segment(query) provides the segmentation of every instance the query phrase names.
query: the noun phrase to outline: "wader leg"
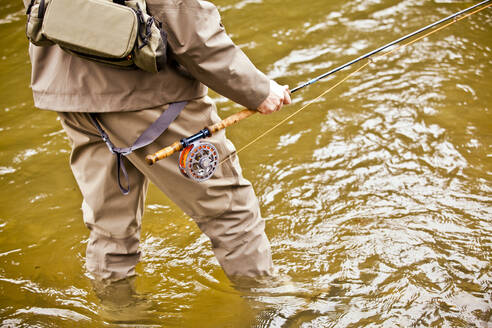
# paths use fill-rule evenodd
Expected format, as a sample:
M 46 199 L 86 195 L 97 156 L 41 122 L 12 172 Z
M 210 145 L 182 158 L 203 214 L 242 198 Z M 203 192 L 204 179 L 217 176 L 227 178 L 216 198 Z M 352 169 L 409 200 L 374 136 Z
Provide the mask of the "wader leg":
M 118 280 L 135 274 L 135 268 L 140 254 L 138 250 L 141 222 L 147 185 L 147 179 L 134 166 L 128 163 L 127 168 L 132 191 L 126 196 L 121 194 L 116 181 L 117 172 L 116 157 L 110 153 L 106 145 L 102 140 L 87 113 L 59 113 L 62 125 L 72 143 L 72 151 L 70 159 L 71 168 L 84 198 L 82 206 L 84 222 L 91 232 L 87 246 L 86 257 L 86 267 L 96 278 Z

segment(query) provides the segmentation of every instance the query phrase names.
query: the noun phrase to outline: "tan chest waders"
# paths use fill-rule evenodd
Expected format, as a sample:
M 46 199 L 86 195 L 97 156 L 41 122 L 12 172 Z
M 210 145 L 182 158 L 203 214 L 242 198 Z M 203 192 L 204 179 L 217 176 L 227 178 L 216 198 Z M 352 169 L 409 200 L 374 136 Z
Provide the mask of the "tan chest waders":
M 150 72 L 159 72 L 166 63 L 166 52 L 167 36 L 162 27 L 162 23 L 147 13 L 145 0 L 30 0 L 23 0 L 27 6 L 27 19 L 26 34 L 30 42 L 38 46 L 57 44 L 64 50 L 84 58 L 104 63 L 119 68 L 138 68 Z

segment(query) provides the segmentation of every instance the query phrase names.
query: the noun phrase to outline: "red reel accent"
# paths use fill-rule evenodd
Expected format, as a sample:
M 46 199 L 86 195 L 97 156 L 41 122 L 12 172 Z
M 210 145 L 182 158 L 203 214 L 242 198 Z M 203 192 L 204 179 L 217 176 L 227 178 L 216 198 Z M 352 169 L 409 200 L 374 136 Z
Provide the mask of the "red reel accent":
M 218 152 L 215 146 L 209 143 L 201 142 L 197 142 L 191 144 L 183 149 L 180 153 L 179 160 L 179 168 L 181 173 L 185 176 L 195 181 L 199 182 L 207 180 L 214 174 L 218 166 Z

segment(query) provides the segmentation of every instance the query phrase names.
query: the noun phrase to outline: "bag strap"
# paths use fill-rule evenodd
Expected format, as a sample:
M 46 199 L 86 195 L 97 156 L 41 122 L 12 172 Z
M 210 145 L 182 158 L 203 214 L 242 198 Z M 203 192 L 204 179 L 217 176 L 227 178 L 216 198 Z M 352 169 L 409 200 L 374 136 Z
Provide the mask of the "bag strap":
M 30 2 L 28 6 L 27 7 L 26 11 L 26 15 L 30 15 L 31 13 L 32 8 L 34 4 L 34 1 L 36 0 L 30 0 Z
M 126 196 L 130 190 L 130 184 L 128 175 L 123 161 L 123 157 L 128 155 L 136 150 L 144 147 L 155 141 L 170 125 L 184 108 L 187 103 L 188 102 L 184 101 L 170 104 L 167 110 L 164 111 L 157 120 L 150 125 L 137 139 L 130 147 L 122 148 L 115 147 L 107 134 L 98 122 L 96 113 L 89 113 L 91 119 L 94 125 L 97 129 L 102 139 L 106 144 L 111 153 L 116 155 L 117 159 L 117 168 L 118 174 L 117 178 L 120 191 Z M 123 187 L 121 180 L 121 172 L 124 176 L 126 181 L 127 187 Z
M 45 12 L 46 8 L 45 0 L 41 0 L 39 4 L 38 13 L 38 18 L 43 20 Z M 31 0 L 26 10 L 26 15 L 30 15 L 31 13 L 32 7 L 34 6 L 35 0 Z

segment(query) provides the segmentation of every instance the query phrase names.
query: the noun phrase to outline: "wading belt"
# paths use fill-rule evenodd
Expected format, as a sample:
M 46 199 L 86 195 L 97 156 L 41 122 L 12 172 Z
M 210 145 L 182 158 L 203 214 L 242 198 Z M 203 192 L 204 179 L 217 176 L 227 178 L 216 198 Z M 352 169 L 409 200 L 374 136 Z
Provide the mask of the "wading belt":
M 101 137 L 108 147 L 111 153 L 115 155 L 117 159 L 118 185 L 121 191 L 126 196 L 130 190 L 130 183 L 128 174 L 123 161 L 123 157 L 129 155 L 135 150 L 139 149 L 148 145 L 157 139 L 168 127 L 176 118 L 188 102 L 184 101 L 170 104 L 167 110 L 165 110 L 157 120 L 143 132 L 131 146 L 126 148 L 119 148 L 114 146 L 106 132 L 102 128 L 97 119 L 97 113 L 90 113 L 91 120 L 99 132 Z M 121 183 L 121 171 L 126 179 L 127 189 Z

